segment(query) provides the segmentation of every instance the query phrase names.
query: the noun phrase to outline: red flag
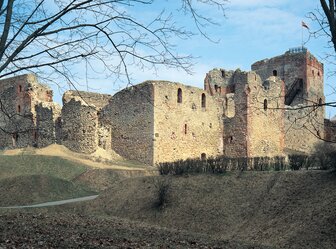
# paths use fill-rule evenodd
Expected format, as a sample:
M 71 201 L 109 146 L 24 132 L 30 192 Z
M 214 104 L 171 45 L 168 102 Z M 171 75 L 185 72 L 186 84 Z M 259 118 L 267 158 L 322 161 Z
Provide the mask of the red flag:
M 304 22 L 302 20 L 302 27 L 309 29 L 308 25 Z

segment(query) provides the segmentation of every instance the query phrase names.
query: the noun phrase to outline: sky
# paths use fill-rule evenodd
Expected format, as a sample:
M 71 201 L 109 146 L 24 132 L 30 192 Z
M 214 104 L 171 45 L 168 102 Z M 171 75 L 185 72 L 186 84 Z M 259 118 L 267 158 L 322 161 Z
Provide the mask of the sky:
M 195 36 L 190 40 L 181 41 L 176 39 L 176 50 L 184 54 L 191 54 L 196 57 L 192 75 L 188 74 L 180 70 L 161 67 L 156 72 L 148 70 L 143 71 L 136 68 L 129 68 L 134 83 L 140 83 L 146 80 L 167 80 L 203 88 L 203 81 L 206 73 L 213 68 L 223 68 L 231 71 L 238 68 L 249 72 L 251 64 L 257 61 L 283 54 L 290 48 L 302 46 L 302 30 L 303 32 L 303 40 L 307 41 L 309 35 L 308 30 L 302 29 L 301 22 L 304 21 L 313 31 L 316 27 L 316 23 L 312 22 L 307 16 L 309 12 L 319 8 L 319 1 L 311 0 L 294 1 L 290 0 L 231 0 L 227 5 L 224 18 L 219 12 L 214 11 L 208 7 L 200 10 L 221 25 L 208 27 L 205 30 L 211 39 L 219 42 L 212 42 L 199 35 Z M 325 89 L 326 101 L 332 101 L 336 99 L 332 86 L 336 86 L 335 77 L 327 77 L 328 73 L 334 70 L 333 66 L 322 60 L 329 51 L 326 38 L 310 38 L 305 45 L 312 54 L 325 64 Z M 108 79 L 97 79 L 93 82 L 89 82 L 90 90 L 105 93 L 112 94 L 126 86 L 121 83 L 113 83 Z M 153 4 L 150 9 L 139 9 L 139 13 L 145 18 L 149 18 L 161 10 L 160 1 Z M 178 21 L 188 29 L 194 29 L 194 22 L 188 17 L 179 17 Z M 62 93 L 56 86 L 52 86 L 54 90 L 54 101 L 61 102 Z M 326 118 L 336 116 L 336 108 L 326 108 Z M 180 0 L 169 1 L 170 8 L 180 8 Z

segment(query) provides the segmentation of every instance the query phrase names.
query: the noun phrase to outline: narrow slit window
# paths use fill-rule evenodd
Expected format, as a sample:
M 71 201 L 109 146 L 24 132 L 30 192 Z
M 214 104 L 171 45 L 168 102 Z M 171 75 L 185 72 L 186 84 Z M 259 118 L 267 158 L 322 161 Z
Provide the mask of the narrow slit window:
M 267 98 L 266 100 L 265 98 L 264 103 L 264 110 L 266 111 L 268 108 Z
M 21 113 L 21 106 L 19 105 L 18 104 L 17 109 L 18 113 Z
M 177 101 L 178 103 L 182 103 L 182 90 L 183 89 L 179 88 L 177 94 Z
M 206 108 L 206 96 L 203 92 L 201 98 L 201 104 L 202 108 Z
M 188 127 L 186 123 L 184 126 L 184 134 L 186 135 L 188 131 Z
M 22 92 L 22 86 L 20 84 L 18 87 L 18 91 L 21 92 Z

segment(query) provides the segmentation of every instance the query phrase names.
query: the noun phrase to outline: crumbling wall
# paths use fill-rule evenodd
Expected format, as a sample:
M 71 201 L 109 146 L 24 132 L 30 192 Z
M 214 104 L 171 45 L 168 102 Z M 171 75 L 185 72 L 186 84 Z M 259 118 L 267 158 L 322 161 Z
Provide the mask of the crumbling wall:
M 83 153 L 91 153 L 97 150 L 98 146 L 98 137 L 97 133 L 98 127 L 98 117 L 97 108 L 93 105 L 89 105 L 83 101 L 80 97 L 76 98 L 71 98 L 68 102 L 64 102 L 61 114 L 62 118 L 62 144 L 71 150 L 76 152 Z
M 249 72 L 247 75 L 247 80 L 248 84 L 245 90 L 247 97 L 248 104 L 247 109 L 248 136 L 247 143 L 248 157 L 266 157 L 283 156 L 284 144 L 284 83 L 280 78 L 273 76 L 270 77 L 264 81 L 254 72 Z
M 34 116 L 32 109 L 32 100 L 30 91 L 27 86 L 30 75 L 23 75 L 5 79 L 0 81 L 0 129 L 1 127 L 0 146 L 2 149 L 19 148 L 33 145 L 33 131 L 35 127 Z
M 109 113 L 110 121 L 112 125 L 112 149 L 120 155 L 126 158 L 137 160 L 144 163 L 153 164 L 153 137 L 154 139 L 153 131 L 154 127 L 153 86 L 152 84 L 142 83 L 142 84 L 127 88 L 115 94 L 109 104 L 104 111 Z
M 57 103 L 49 102 L 43 102 L 36 105 L 35 108 L 37 117 L 36 120 L 36 129 L 33 136 L 37 147 L 45 147 L 51 144 L 57 143 L 58 139 L 58 132 L 57 122 L 61 115 L 61 107 Z
M 232 80 L 232 76 L 235 72 L 231 70 L 228 70 L 215 68 L 215 69 L 209 71 L 206 75 L 204 81 L 204 90 L 208 92 L 211 96 L 223 96 L 228 93 L 233 93 L 234 91 L 234 85 Z
M 247 136 L 248 138 L 247 129 L 247 94 L 246 92 L 247 76 L 246 72 L 241 72 L 240 70 L 236 70 L 232 75 L 230 80 L 234 86 L 235 90 L 234 94 L 226 94 L 224 100 L 224 112 L 225 114 L 223 122 L 224 126 L 223 142 L 224 144 L 224 155 L 230 157 L 247 157 L 248 153 L 247 148 Z M 234 107 L 232 106 L 234 103 Z M 232 110 L 236 110 L 233 112 Z
M 326 141 L 336 143 L 336 120 L 334 120 L 324 119 L 325 137 L 324 137 Z
M 202 158 L 221 155 L 223 152 L 223 126 L 222 119 L 223 107 L 216 99 L 203 90 L 193 87 L 186 86 L 179 83 L 175 83 L 164 81 L 151 82 L 154 87 L 154 163 L 191 158 Z
M 65 103 L 69 102 L 73 98 L 82 100 L 82 102 L 88 105 L 94 105 L 97 109 L 98 111 L 105 107 L 109 102 L 112 96 L 108 94 L 103 94 L 91 92 L 80 91 L 76 91 L 70 90 L 71 91 L 66 91 L 63 96 L 63 102 Z
M 309 107 L 306 105 L 302 104 L 291 107 L 292 106 L 286 106 L 285 117 L 285 146 L 290 152 L 295 151 L 307 153 L 311 153 L 314 149 L 315 145 L 321 141 L 324 137 L 324 122 L 319 121 L 324 119 L 324 114 L 319 107 Z
M 286 86 L 285 91 L 285 101 L 286 105 L 285 120 L 285 146 L 287 150 L 291 150 L 310 153 L 317 142 L 324 137 L 324 108 L 323 104 L 325 100 L 323 90 L 323 65 L 311 54 L 304 48 L 290 50 L 283 55 L 257 62 L 252 65 L 252 69 L 260 75 L 263 80 L 274 73 L 283 80 Z

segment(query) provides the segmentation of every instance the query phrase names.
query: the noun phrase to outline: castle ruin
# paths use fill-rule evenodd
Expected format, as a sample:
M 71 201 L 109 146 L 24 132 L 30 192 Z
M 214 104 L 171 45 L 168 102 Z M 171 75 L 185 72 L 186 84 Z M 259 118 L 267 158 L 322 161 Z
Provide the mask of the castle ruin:
M 114 151 L 126 158 L 139 161 L 151 165 L 158 163 L 190 158 L 203 158 L 222 155 L 229 157 L 283 156 L 292 152 L 311 153 L 315 145 L 323 140 L 336 140 L 336 121 L 324 119 L 323 66 L 306 48 L 290 49 L 285 54 L 269 59 L 262 60 L 252 64 L 250 73 L 237 70 L 214 69 L 205 74 L 204 89 L 166 81 L 148 81 L 122 90 L 113 95 L 102 94 L 79 91 L 68 91 L 63 94 L 63 107 L 53 102 L 50 88 L 38 82 L 35 76 L 30 74 L 0 80 L 0 149 L 6 149 L 29 147 L 44 147 L 54 143 L 63 145 L 75 152 L 90 154 L 101 148 L 107 151 Z

